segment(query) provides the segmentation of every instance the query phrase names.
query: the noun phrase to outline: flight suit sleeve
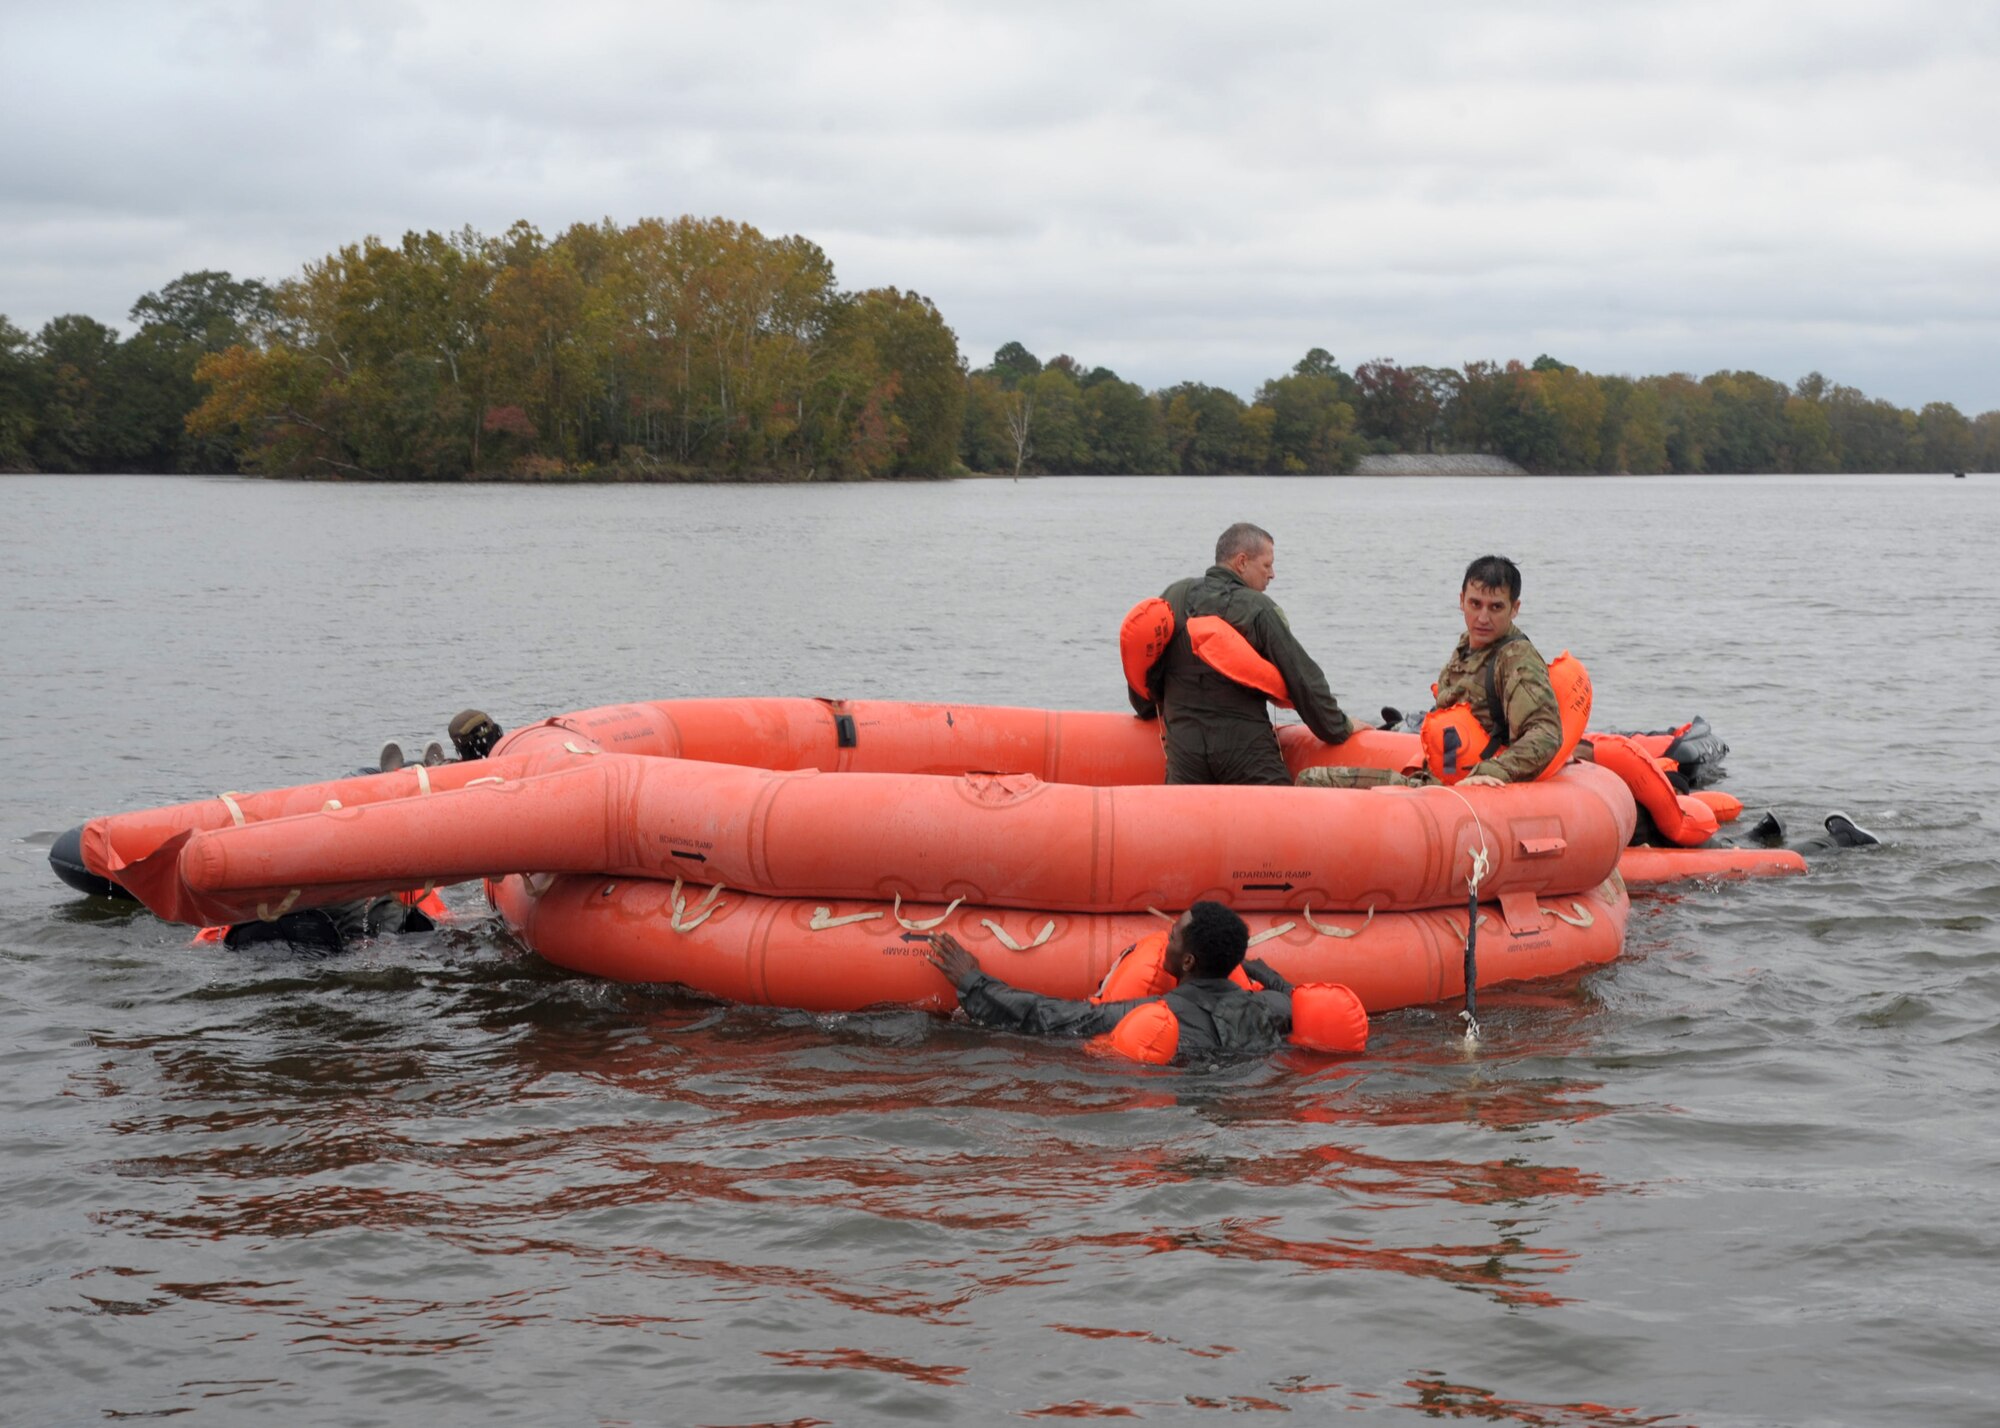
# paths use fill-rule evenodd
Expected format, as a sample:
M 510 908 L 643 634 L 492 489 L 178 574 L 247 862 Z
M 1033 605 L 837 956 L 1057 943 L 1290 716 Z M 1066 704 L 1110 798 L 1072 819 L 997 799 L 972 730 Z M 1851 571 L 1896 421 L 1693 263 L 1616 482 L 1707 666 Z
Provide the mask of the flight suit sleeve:
M 984 1026 L 1038 1035 L 1088 1037 L 1110 1032 L 1129 1011 L 1154 997 L 1099 1003 L 1053 998 L 1009 985 L 983 972 L 958 993 L 960 1005 L 970 1019 Z
M 1311 732 L 1324 743 L 1341 744 L 1355 729 L 1349 717 L 1341 710 L 1321 670 L 1292 633 L 1282 613 L 1274 603 L 1265 601 L 1254 619 L 1252 644 L 1282 673 L 1296 711 Z
M 1531 782 L 1544 771 L 1561 746 L 1563 737 L 1560 712 L 1544 661 L 1524 639 L 1503 647 L 1494 656 L 1502 661 L 1495 679 L 1508 733 L 1508 747 L 1496 758 L 1479 763 L 1472 772 L 1496 776 L 1508 782 Z

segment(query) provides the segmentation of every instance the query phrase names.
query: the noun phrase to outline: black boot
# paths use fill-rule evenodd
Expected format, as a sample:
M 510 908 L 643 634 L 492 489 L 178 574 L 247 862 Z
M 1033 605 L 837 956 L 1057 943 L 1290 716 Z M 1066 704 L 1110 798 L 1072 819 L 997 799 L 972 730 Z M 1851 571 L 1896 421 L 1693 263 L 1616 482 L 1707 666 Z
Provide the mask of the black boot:
M 1824 822 L 1826 829 L 1837 847 L 1859 847 L 1880 845 L 1880 838 L 1857 825 L 1842 812 L 1829 813 Z

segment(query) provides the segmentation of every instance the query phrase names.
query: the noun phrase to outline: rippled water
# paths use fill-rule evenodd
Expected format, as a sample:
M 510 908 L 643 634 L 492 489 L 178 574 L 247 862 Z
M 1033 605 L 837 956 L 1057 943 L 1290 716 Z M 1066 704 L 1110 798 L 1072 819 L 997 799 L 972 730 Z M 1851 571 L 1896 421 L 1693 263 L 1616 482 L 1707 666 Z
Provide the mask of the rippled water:
M 0 1148 L 0 1418 L 36 1425 L 190 1413 L 195 1421 L 785 1424 L 1126 1416 L 1170 1422 L 1245 1411 L 1544 1425 L 1992 1424 L 2000 1385 L 2000 837 L 1996 837 L 2000 481 L 1906 478 L 1468 481 L 1076 480 L 837 488 L 387 488 L 139 478 L 0 479 L 0 808 Z M 385 737 L 419 746 L 467 703 L 514 724 L 603 701 L 744 692 L 1119 707 L 1114 626 L 1131 601 L 1202 565 L 1218 529 L 1241 517 L 1279 534 L 1276 595 L 1350 707 L 1415 703 L 1454 639 L 1457 570 L 1490 547 L 1525 566 L 1524 628 L 1590 663 L 1602 727 L 1655 727 L 1701 712 L 1732 744 L 1729 787 L 1803 831 L 1836 806 L 1884 835 L 1884 848 L 1819 857 L 1805 880 L 1695 889 L 1637 903 L 1626 957 L 1598 973 L 1482 999 L 1488 1040 L 1468 1059 L 1441 1008 L 1381 1017 L 1368 1056 L 1159 1073 L 909 1014 L 832 1017 L 712 1005 L 563 975 L 511 942 L 462 888 L 459 925 L 324 960 L 189 947 L 185 931 L 72 896 L 47 874 L 49 840 L 89 814 L 322 777 L 371 761 Z

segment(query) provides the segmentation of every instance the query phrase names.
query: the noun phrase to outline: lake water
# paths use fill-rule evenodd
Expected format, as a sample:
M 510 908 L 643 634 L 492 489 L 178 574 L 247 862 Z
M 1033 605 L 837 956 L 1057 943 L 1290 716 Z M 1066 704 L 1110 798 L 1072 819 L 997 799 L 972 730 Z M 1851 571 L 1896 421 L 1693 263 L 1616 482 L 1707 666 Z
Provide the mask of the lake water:
M 29 1425 L 183 1415 L 199 1423 L 845 1424 L 1090 1417 L 1201 1422 L 1232 1411 L 1529 1425 L 1982 1424 L 2000 1415 L 2000 758 L 2000 482 L 1994 479 L 1064 480 L 849 487 L 369 487 L 202 479 L 0 478 L 0 959 L 0 1418 Z M 1733 746 L 1726 786 L 1805 831 L 1836 806 L 1883 835 L 1883 848 L 1817 857 L 1808 878 L 1637 900 L 1625 958 L 1592 974 L 1482 999 L 1485 1044 L 1463 1055 L 1444 1008 L 1382 1016 L 1366 1057 L 1161 1073 L 911 1014 L 828 1016 L 716 1005 L 564 975 L 502 934 L 472 887 L 453 890 L 459 925 L 325 960 L 189 946 L 187 931 L 73 896 L 46 869 L 52 837 L 93 814 L 325 777 L 430 739 L 466 704 L 507 724 L 621 699 L 766 693 L 1121 708 L 1115 627 L 1131 602 L 1205 566 L 1217 531 L 1243 518 L 1278 534 L 1276 596 L 1349 708 L 1416 704 L 1456 636 L 1456 575 L 1470 556 L 1499 549 L 1527 572 L 1521 623 L 1548 655 L 1571 647 L 1593 670 L 1599 727 L 1654 728 L 1702 713 Z

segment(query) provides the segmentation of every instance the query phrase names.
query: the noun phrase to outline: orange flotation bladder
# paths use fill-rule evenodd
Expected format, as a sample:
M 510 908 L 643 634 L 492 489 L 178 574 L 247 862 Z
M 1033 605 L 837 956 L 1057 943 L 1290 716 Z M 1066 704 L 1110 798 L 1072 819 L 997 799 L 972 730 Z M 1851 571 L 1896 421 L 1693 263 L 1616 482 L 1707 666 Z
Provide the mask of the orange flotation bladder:
M 1125 616 L 1120 629 L 1120 654 L 1128 689 L 1138 699 L 1150 701 L 1158 698 L 1152 688 L 1152 672 L 1165 652 L 1175 629 L 1174 615 L 1168 603 L 1162 597 L 1152 597 L 1136 604 Z
M 1662 834 L 1679 847 L 1695 847 L 1710 840 L 1718 830 L 1717 813 L 1707 803 L 1691 795 L 1678 794 L 1653 758 L 1629 737 L 1613 734 L 1592 734 L 1591 739 L 1596 763 L 1617 775 L 1628 786 L 1636 802 L 1650 815 Z
M 1220 615 L 1194 616 L 1187 622 L 1190 645 L 1197 658 L 1223 676 L 1259 692 L 1282 707 L 1293 708 L 1283 674 L 1251 645 L 1241 632 Z M 1120 626 L 1120 654 L 1126 680 L 1131 693 L 1145 700 L 1155 699 L 1152 676 L 1176 629 L 1172 608 L 1164 598 L 1152 597 L 1133 606 Z
M 1506 752 L 1501 733 L 1487 731 L 1468 704 L 1461 703 L 1427 713 L 1420 732 L 1425 768 L 1442 783 L 1453 784 L 1470 774 L 1478 764 Z M 1562 743 L 1543 770 L 1536 776 L 1537 781 L 1551 778 L 1567 763 L 1584 733 L 1591 711 L 1593 690 L 1587 669 L 1566 650 L 1547 666 L 1561 719 Z M 1498 705 L 1492 660 L 1487 665 L 1489 706 Z

